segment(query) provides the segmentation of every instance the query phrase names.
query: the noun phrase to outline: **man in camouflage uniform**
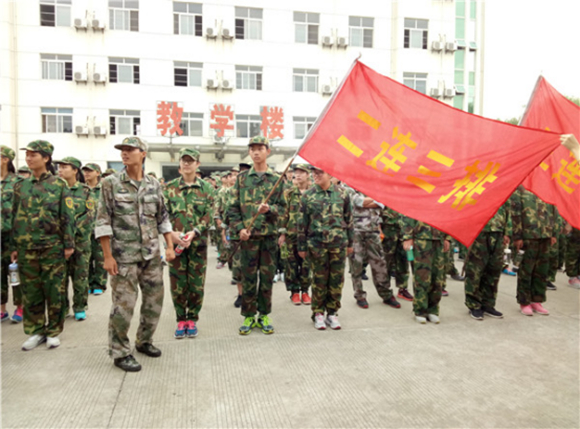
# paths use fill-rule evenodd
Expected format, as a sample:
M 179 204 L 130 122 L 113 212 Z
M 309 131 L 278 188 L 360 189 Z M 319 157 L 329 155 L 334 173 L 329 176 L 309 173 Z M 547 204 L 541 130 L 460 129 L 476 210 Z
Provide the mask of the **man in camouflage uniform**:
M 240 245 L 242 273 L 242 308 L 241 312 L 245 319 L 239 330 L 240 335 L 248 335 L 254 326 L 260 327 L 265 334 L 272 334 L 274 330 L 270 319 L 273 279 L 275 272 L 275 253 L 277 249 L 276 235 L 278 230 L 279 216 L 283 214 L 286 207 L 282 187 L 274 188 L 279 178 L 268 166 L 266 161 L 271 151 L 269 139 L 257 136 L 249 140 L 249 153 L 254 163 L 251 169 L 240 174 L 233 189 L 233 198 L 228 210 L 229 226 L 233 235 L 242 240 Z M 263 203 L 272 190 L 274 191 L 268 202 Z M 257 310 L 260 314 L 258 320 L 254 320 Z M 256 216 L 254 224 L 250 226 L 253 216 Z
M 117 173 L 115 169 L 111 168 L 109 168 L 105 170 L 105 171 L 102 175 L 102 177 L 103 179 L 111 175 L 113 175 Z
M 96 221 L 95 236 L 100 239 L 105 261 L 104 267 L 111 277 L 112 303 L 109 324 L 109 352 L 116 366 L 126 371 L 139 371 L 142 367 L 131 354 L 130 342 L 127 335 L 140 287 L 142 295 L 142 301 L 139 327 L 137 333 L 136 350 L 151 357 L 161 357 L 161 351 L 152 344 L 152 338 L 158 324 L 163 302 L 163 281 L 159 242 L 159 233 L 163 234 L 167 245 L 165 259 L 170 263 L 175 257 L 171 235 L 172 230 L 159 182 L 152 178 L 143 174 L 143 166 L 146 156 L 147 146 L 139 137 L 128 137 L 114 147 L 120 150 L 125 170 L 118 174 L 112 175 L 103 180 Z
M 225 202 L 226 204 L 225 197 L 226 193 L 230 186 L 230 171 L 222 172 L 221 180 L 222 178 L 222 187 L 217 192 L 214 203 L 214 217 L 218 234 L 218 263 L 216 267 L 217 269 L 221 269 L 225 267 L 228 261 L 228 244 L 226 238 L 226 231 L 227 225 L 223 222 Z
M 169 268 L 171 287 L 171 293 L 176 314 L 177 326 L 175 333 L 175 338 L 194 337 L 199 333 L 196 325 L 203 302 L 205 277 L 207 264 L 208 230 L 211 223 L 213 203 L 213 190 L 209 184 L 195 175 L 200 164 L 199 160 L 200 154 L 197 150 L 185 148 L 180 150 L 180 170 L 181 177 L 168 182 L 164 194 L 165 200 L 173 230 L 172 235 L 173 241 L 183 248 L 182 253 L 171 262 Z
M 512 207 L 513 238 L 515 247 L 519 251 L 522 247 L 525 252 L 517 275 L 517 301 L 520 306 L 522 314 L 532 317 L 534 312 L 543 315 L 550 314 L 541 304 L 546 301 L 546 288 L 549 266 L 549 252 L 551 247 L 556 241 L 554 228 L 555 218 L 554 207 L 545 203 L 532 193 L 526 190 L 520 185 L 511 197 Z
M 324 330 L 327 324 L 333 329 L 340 329 L 341 325 L 338 319 L 338 312 L 341 307 L 342 288 L 344 283 L 344 273 L 346 256 L 352 254 L 354 237 L 352 207 L 349 194 L 346 190 L 330 182 L 331 176 L 327 173 L 313 166 L 312 171 L 315 184 L 302 195 L 301 214 L 298 221 L 298 248 L 300 257 L 309 260 L 313 275 L 312 296 L 311 310 L 315 329 Z M 325 311 L 328 315 L 324 320 Z
M 553 207 L 555 222 L 553 228 L 553 232 L 556 239 L 556 243 L 550 247 L 549 256 L 549 261 L 548 276 L 546 284 L 546 290 L 556 290 L 557 288 L 555 284 L 556 276 L 559 266 L 561 242 L 563 236 L 564 222 L 558 211 L 557 207 Z
M 469 248 L 465 264 L 465 303 L 470 313 L 471 317 L 477 320 L 483 320 L 484 315 L 496 318 L 502 318 L 503 314 L 495 309 L 499 280 L 503 267 L 504 249 L 509 243 L 511 234 L 510 201 L 500 207 L 494 216 L 486 225 L 479 235 Z
M 31 172 L 28 166 L 25 165 L 20 167 L 19 168 L 17 172 L 19 177 L 23 179 L 30 178 L 31 174 Z
M 394 297 L 390 285 L 390 280 L 380 238 L 381 212 L 384 206 L 349 187 L 346 188 L 353 206 L 354 240 L 354 251 L 350 256 L 351 275 L 354 291 L 354 297 L 358 306 L 362 308 L 368 308 L 369 304 L 366 298 L 366 293 L 363 288 L 362 277 L 364 261 L 368 263 L 371 267 L 372 276 L 375 287 L 384 304 L 388 305 L 394 308 L 400 308 L 400 304 Z
M 572 288 L 580 289 L 580 230 L 572 227 L 567 222 L 564 229 L 567 232 L 566 257 L 565 265 L 566 273 L 569 278 L 568 283 Z

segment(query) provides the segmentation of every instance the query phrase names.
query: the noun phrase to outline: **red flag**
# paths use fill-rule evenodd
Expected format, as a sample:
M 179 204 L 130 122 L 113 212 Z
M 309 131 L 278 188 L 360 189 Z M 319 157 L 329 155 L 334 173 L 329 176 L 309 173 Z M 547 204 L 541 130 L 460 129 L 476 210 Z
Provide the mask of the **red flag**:
M 580 174 L 579 163 L 568 148 L 561 146 L 554 151 L 524 180 L 523 185 L 547 203 L 556 205 L 560 213 L 573 227 L 580 229 Z M 540 76 L 521 122 L 523 126 L 549 130 L 563 134 L 572 134 L 580 140 L 580 107 L 567 99 L 552 87 L 544 78 Z
M 559 134 L 547 131 L 528 129 L 472 115 L 430 98 L 376 72 L 357 61 L 306 138 L 299 153 L 303 158 L 372 198 L 410 217 L 427 223 L 453 236 L 466 245 L 470 245 L 488 221 L 522 181 L 550 152 L 560 145 Z

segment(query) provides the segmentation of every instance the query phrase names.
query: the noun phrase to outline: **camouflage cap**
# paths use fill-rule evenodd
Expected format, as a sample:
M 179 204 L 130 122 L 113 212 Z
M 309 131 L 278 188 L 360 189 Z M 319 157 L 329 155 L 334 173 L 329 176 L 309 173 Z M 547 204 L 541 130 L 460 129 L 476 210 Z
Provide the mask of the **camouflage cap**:
M 4 145 L 1 145 L 0 148 L 0 152 L 1 156 L 3 156 L 7 158 L 11 161 L 13 161 L 15 157 L 15 151 L 9 147 Z
M 320 168 L 313 165 L 310 165 L 309 167 L 310 171 L 312 171 L 316 170 L 323 171 L 323 172 L 325 171 Z
M 230 171 L 224 171 L 220 173 L 220 177 L 224 178 L 229 175 L 230 175 Z
M 125 147 L 133 147 L 138 148 L 142 151 L 147 152 L 148 148 L 147 144 L 138 137 L 134 136 L 135 137 L 128 137 L 124 139 L 121 143 L 114 146 L 117 149 L 122 150 L 124 146 Z
M 295 164 L 297 165 L 292 165 L 292 171 L 301 170 L 306 172 L 309 173 L 311 169 L 309 164 Z
M 55 161 L 55 164 L 65 164 L 70 165 L 77 169 L 80 169 L 82 165 L 80 160 L 76 158 L 72 157 L 66 157 L 61 160 Z
M 99 165 L 95 163 L 87 163 L 89 164 L 85 164 L 82 168 L 82 170 L 86 170 L 97 171 L 100 175 L 101 173 L 101 169 Z
M 112 168 L 108 168 L 108 170 L 107 168 L 103 174 L 103 177 L 107 177 L 108 176 L 116 173 L 116 170 Z
M 235 166 L 231 168 L 231 171 L 234 172 L 239 172 L 240 170 L 241 169 L 237 166 Z
M 21 148 L 21 150 L 25 150 L 37 152 L 43 152 L 49 155 L 50 156 L 52 156 L 54 150 L 54 146 L 50 143 L 48 141 L 42 140 L 36 140 L 29 143 L 28 143 L 27 147 L 23 148 Z
M 156 173 L 154 172 L 148 172 L 147 175 L 152 177 L 157 178 Z
M 200 152 L 194 149 L 190 148 L 182 148 L 179 152 L 179 157 L 180 161 L 184 156 L 189 156 L 196 161 L 199 161 L 200 156 Z
M 251 165 L 247 163 L 240 163 L 239 166 L 241 172 L 243 169 L 247 169 L 247 170 L 251 169 Z
M 30 168 L 26 165 L 22 165 L 24 166 L 19 167 L 18 172 L 22 172 L 31 173 L 31 172 Z
M 263 145 L 267 147 L 268 148 L 270 148 L 270 143 L 268 139 L 268 138 L 261 136 L 255 136 L 251 138 L 250 139 L 248 145 L 248 146 L 255 145 Z

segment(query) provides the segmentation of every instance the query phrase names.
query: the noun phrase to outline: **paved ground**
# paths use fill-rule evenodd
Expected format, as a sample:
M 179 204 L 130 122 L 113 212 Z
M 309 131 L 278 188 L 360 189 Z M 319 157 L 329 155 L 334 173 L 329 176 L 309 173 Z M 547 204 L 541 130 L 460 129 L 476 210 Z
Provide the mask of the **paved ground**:
M 502 276 L 497 308 L 505 314 L 504 320 L 485 319 L 482 323 L 469 318 L 463 303 L 463 284 L 448 279 L 449 296 L 441 302 L 441 325 L 418 325 L 412 320 L 411 303 L 403 301 L 401 310 L 384 306 L 367 280 L 370 308 L 365 310 L 357 308 L 351 294 L 351 281 L 347 280 L 340 317 L 344 328 L 340 331 L 314 331 L 307 306 L 293 307 L 282 283 L 275 284 L 273 318 L 276 333 L 268 337 L 256 330 L 246 338 L 236 334 L 242 318 L 233 306 L 236 287 L 229 285 L 228 270 L 215 270 L 215 252 L 211 251 L 205 301 L 199 324 L 200 335 L 195 339 L 174 340 L 174 311 L 168 290 L 161 320 L 155 338 L 164 355 L 159 360 L 137 355 L 144 368 L 140 373 L 127 374 L 114 367 L 106 354 L 107 328 L 110 294 L 91 298 L 86 322 L 67 319 L 60 349 L 47 350 L 44 345 L 27 353 L 19 349 L 25 337 L 20 325 L 2 324 L 2 427 L 99 428 L 103 427 L 162 428 L 212 427 L 227 428 L 324 428 L 393 427 L 576 428 L 580 427 L 579 358 L 579 291 L 568 287 L 565 275 L 558 273 L 557 291 L 548 291 L 549 317 L 520 315 L 515 300 L 515 278 Z M 137 323 L 133 324 L 130 337 L 134 338 Z

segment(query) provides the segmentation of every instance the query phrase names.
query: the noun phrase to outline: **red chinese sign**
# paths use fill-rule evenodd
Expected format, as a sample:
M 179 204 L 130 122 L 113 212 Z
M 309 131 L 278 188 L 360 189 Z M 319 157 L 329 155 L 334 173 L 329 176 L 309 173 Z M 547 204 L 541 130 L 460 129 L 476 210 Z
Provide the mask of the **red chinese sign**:
M 262 122 L 260 127 L 262 132 L 262 135 L 270 139 L 280 138 L 281 139 L 284 137 L 282 133 L 284 128 L 284 113 L 282 108 L 278 107 L 263 107 L 260 113 L 262 118 Z
M 216 129 L 216 137 L 225 137 L 225 130 L 233 130 L 234 126 L 229 122 L 234 120 L 234 113 L 230 105 L 226 106 L 223 104 L 214 104 L 212 110 L 210 110 L 211 114 L 211 120 L 215 122 L 210 123 L 210 129 Z
M 181 136 L 184 132 L 180 127 L 183 112 L 183 108 L 178 106 L 178 103 L 162 101 L 157 103 L 157 128 L 164 137 L 167 134 L 171 135 L 176 134 Z

